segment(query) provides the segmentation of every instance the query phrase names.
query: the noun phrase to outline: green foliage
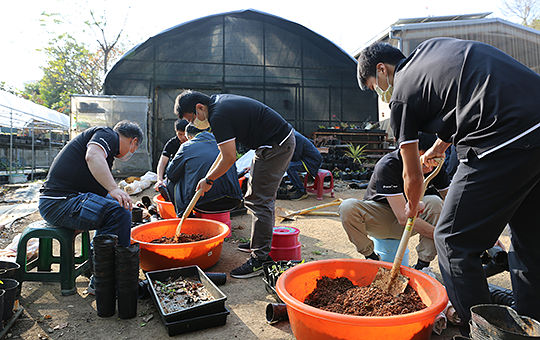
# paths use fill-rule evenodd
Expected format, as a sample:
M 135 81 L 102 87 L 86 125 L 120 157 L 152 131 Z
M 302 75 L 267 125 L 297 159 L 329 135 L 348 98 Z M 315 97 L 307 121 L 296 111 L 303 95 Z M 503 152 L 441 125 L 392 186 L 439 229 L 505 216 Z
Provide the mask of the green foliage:
M 48 46 L 44 50 L 48 60 L 46 66 L 42 67 L 44 74 L 41 80 L 35 83 L 27 84 L 22 94 L 26 98 L 52 109 L 69 114 L 70 108 L 70 95 L 75 94 L 98 94 L 101 90 L 100 64 L 99 57 L 96 53 L 89 52 L 85 46 L 77 42 L 73 37 L 68 34 L 63 34 L 58 37 L 51 40 Z
M 358 145 L 348 144 L 347 150 L 345 153 L 346 156 L 353 159 L 353 162 L 360 164 L 363 163 L 361 162 L 367 158 L 363 157 L 364 153 L 365 155 L 364 149 L 365 149 L 367 145 L 363 145 L 363 146 Z
M 18 92 L 16 88 L 10 85 L 3 81 L 0 81 L 0 90 L 11 93 L 15 95 L 18 95 Z

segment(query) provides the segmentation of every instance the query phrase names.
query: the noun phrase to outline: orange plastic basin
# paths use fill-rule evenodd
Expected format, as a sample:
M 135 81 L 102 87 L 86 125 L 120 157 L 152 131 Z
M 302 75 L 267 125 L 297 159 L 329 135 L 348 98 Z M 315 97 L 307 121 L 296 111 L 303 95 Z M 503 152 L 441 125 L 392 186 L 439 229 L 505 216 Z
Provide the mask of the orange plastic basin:
M 156 204 L 160 215 L 163 219 L 168 219 L 177 218 L 173 203 L 164 200 L 161 194 L 154 196 L 153 200 Z
M 348 277 L 355 285 L 366 286 L 372 282 L 377 270 L 381 266 L 391 269 L 392 263 L 377 261 L 353 259 L 334 259 L 311 262 L 295 266 L 282 274 L 277 281 L 276 288 L 278 295 L 286 304 L 291 327 L 296 338 L 313 340 L 318 339 L 390 339 L 394 340 L 405 339 L 429 339 L 432 332 L 432 328 L 435 317 L 446 307 L 448 299 L 445 288 L 435 279 L 421 272 L 402 266 L 400 271 L 410 278 L 410 284 L 418 293 L 427 308 L 416 312 L 402 315 L 383 317 L 366 317 L 340 314 L 321 310 L 303 303 L 308 294 L 315 289 L 317 279 L 325 275 L 331 278 L 342 277 Z
M 186 243 L 172 244 L 159 244 L 149 243 L 153 240 L 164 236 L 169 237 L 174 237 L 180 219 L 177 218 L 147 223 L 133 228 L 131 232 L 131 240 L 140 244 L 140 266 L 145 271 L 150 271 L 173 268 L 192 265 L 197 265 L 203 269 L 210 267 L 218 261 L 221 253 L 224 239 L 229 231 L 228 226 L 221 222 L 205 219 L 186 219 L 180 231 L 187 234 L 200 233 L 210 238 L 202 241 Z

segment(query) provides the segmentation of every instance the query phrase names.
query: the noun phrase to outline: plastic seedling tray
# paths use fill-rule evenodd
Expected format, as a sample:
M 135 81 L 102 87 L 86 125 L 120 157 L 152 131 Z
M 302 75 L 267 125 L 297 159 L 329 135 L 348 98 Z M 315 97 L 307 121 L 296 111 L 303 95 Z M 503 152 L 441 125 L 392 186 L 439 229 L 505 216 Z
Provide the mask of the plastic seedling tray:
M 227 317 L 230 313 L 228 309 L 224 307 L 222 311 L 215 313 L 196 317 L 179 321 L 169 322 L 164 322 L 165 325 L 168 331 L 169 336 L 172 336 L 188 332 L 220 326 L 225 325 Z
M 226 295 L 212 282 L 198 266 L 188 266 L 184 267 L 147 272 L 146 274 L 149 284 L 149 289 L 153 300 L 164 323 L 170 323 L 176 321 L 180 321 L 223 312 L 225 308 Z M 161 302 L 157 293 L 155 281 L 159 281 L 164 282 L 170 279 L 174 280 L 181 278 L 194 281 L 200 281 L 214 299 L 189 307 L 178 306 L 176 310 L 168 312 Z
M 265 287 L 266 291 L 274 296 L 278 302 L 282 303 L 283 302 L 279 297 L 276 291 L 275 287 L 277 280 L 282 273 L 286 270 L 304 262 L 305 261 L 291 260 L 289 261 L 278 261 L 276 262 L 272 261 L 263 263 L 263 280 L 265 283 Z

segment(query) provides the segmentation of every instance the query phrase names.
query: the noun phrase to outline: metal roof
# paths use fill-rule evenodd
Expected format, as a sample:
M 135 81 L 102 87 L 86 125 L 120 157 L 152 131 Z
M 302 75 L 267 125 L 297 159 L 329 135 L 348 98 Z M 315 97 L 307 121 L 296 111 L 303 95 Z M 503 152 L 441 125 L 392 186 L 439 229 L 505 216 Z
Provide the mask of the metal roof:
M 445 16 L 435 17 L 415 18 L 407 19 L 400 19 L 354 51 L 353 55 L 356 59 L 360 52 L 366 47 L 373 43 L 383 41 L 392 33 L 403 31 L 438 28 L 445 27 L 452 27 L 470 25 L 475 25 L 495 23 L 499 23 L 519 29 L 531 33 L 540 35 L 540 31 L 499 18 L 486 18 L 490 13 L 483 13 L 464 15 Z
M 453 21 L 464 20 L 479 19 L 484 18 L 493 12 L 484 12 L 482 13 L 468 14 L 458 15 L 436 16 L 421 17 L 415 18 L 405 18 L 399 19 L 391 26 L 398 25 L 416 23 L 436 22 L 445 21 Z

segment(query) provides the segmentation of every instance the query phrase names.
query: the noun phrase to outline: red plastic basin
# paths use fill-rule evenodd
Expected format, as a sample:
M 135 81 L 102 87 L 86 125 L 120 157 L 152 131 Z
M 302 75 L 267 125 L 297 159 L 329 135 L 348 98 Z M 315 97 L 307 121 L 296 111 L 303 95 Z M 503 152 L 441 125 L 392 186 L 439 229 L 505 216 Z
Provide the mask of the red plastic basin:
M 427 308 L 416 312 L 402 315 L 383 317 L 366 317 L 340 314 L 321 310 L 303 303 L 308 294 L 312 292 L 316 286 L 316 280 L 325 275 L 331 278 L 342 277 L 347 277 L 356 285 L 365 286 L 371 283 L 379 267 L 385 267 L 391 270 L 392 264 L 380 261 L 353 259 L 334 259 L 304 263 L 287 270 L 278 279 L 276 289 L 279 296 L 286 304 L 291 328 L 296 338 L 301 340 L 332 339 L 372 339 L 376 340 L 387 339 L 397 340 L 406 339 L 429 339 L 432 332 L 432 328 L 435 317 L 446 307 L 448 299 L 445 288 L 435 279 L 419 271 L 401 266 L 401 273 L 409 277 L 411 286 L 416 290 Z
M 186 219 L 180 231 L 189 234 L 200 233 L 210 238 L 202 241 L 186 243 L 172 244 L 161 244 L 149 243 L 153 240 L 164 236 L 169 237 L 174 237 L 180 219 L 177 218 L 147 223 L 133 228 L 131 232 L 131 240 L 140 244 L 140 266 L 145 271 L 150 271 L 180 267 L 192 265 L 197 265 L 203 269 L 210 267 L 218 261 L 221 253 L 224 239 L 230 229 L 226 224 L 216 221 L 204 219 Z
M 158 212 L 163 219 L 168 219 L 177 218 L 173 203 L 164 200 L 161 194 L 154 196 L 153 200 L 156 204 L 157 206 Z

